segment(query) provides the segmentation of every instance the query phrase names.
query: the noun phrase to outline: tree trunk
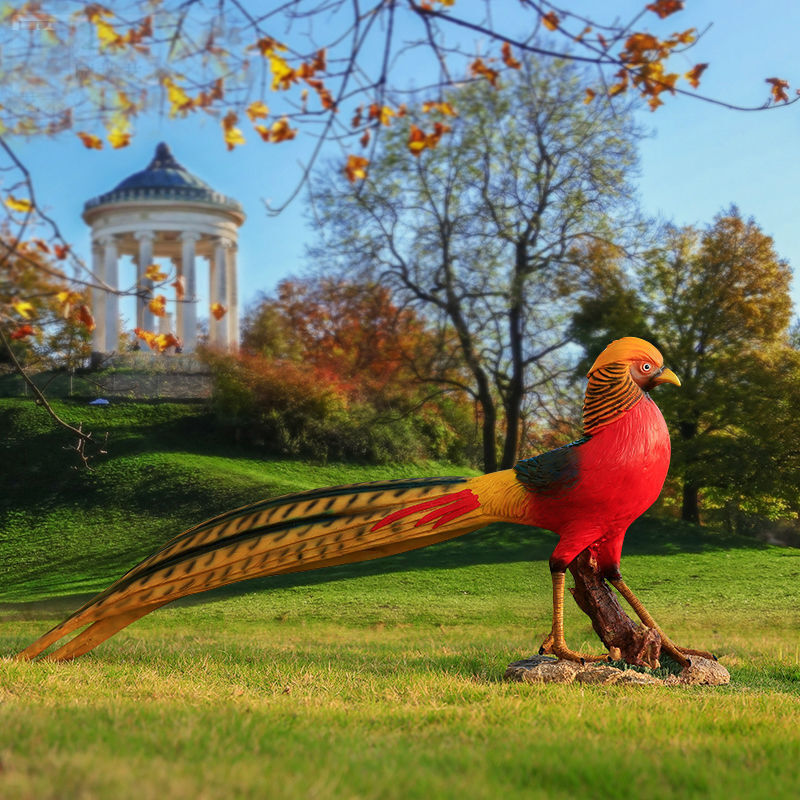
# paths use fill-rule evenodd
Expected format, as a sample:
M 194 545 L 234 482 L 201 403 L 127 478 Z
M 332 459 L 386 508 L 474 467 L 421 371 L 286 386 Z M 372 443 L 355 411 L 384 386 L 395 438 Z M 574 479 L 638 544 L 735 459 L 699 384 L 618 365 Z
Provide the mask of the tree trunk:
M 683 485 L 681 517 L 683 521 L 700 524 L 699 503 L 699 487 L 694 483 L 686 479 Z
M 575 588 L 570 590 L 577 604 L 590 618 L 594 629 L 615 660 L 622 659 L 628 663 L 653 668 L 657 666 L 661 648 L 661 638 L 658 632 L 633 621 L 621 608 L 616 595 L 597 571 L 597 565 L 587 549 L 578 556 L 569 568 L 575 580 Z
M 482 429 L 483 461 L 483 469 L 485 473 L 497 472 L 498 466 L 497 459 L 496 436 L 497 415 L 495 406 L 487 387 L 485 392 L 479 392 L 479 401 L 483 412 Z

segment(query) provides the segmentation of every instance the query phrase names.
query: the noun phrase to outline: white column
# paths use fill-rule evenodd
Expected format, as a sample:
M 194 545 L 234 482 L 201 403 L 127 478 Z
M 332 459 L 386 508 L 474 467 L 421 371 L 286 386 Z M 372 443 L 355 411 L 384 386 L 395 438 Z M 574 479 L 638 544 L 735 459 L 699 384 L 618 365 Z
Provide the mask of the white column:
M 106 317 L 105 322 L 106 337 L 104 351 L 108 353 L 117 352 L 119 347 L 120 322 L 119 316 L 118 275 L 118 252 L 116 242 L 112 234 L 101 238 L 101 242 L 103 246 L 103 256 L 105 276 L 105 280 L 110 290 L 106 295 L 105 313 Z
M 230 246 L 227 250 L 226 268 L 228 307 L 227 321 L 228 325 L 228 347 L 233 352 L 238 351 L 240 333 L 239 326 L 238 297 L 237 262 L 238 246 L 232 241 Z
M 153 281 L 144 277 L 146 269 L 153 263 L 153 249 L 154 233 L 150 231 L 140 231 L 133 234 L 139 244 L 139 248 L 137 260 L 137 276 L 138 290 L 142 293 L 137 301 L 137 326 L 151 332 L 154 328 L 154 316 L 148 305 L 153 296 Z
M 227 257 L 226 252 L 232 244 L 229 240 L 221 238 L 215 241 L 213 258 L 210 271 L 210 283 L 211 307 L 217 302 L 227 309 L 228 305 L 227 286 Z M 212 346 L 225 350 L 229 350 L 229 335 L 227 313 L 218 321 L 210 311 L 209 322 L 209 339 Z
M 182 316 L 178 329 L 178 334 L 183 341 L 183 351 L 187 353 L 195 352 L 197 342 L 197 290 L 195 258 L 196 254 L 196 243 L 200 236 L 196 233 L 186 232 L 181 235 L 182 245 L 182 271 L 185 281 L 185 294 L 182 302 L 178 302 L 178 307 Z
M 92 351 L 100 353 L 105 352 L 106 336 L 106 293 L 102 287 L 105 280 L 105 273 L 104 254 L 102 244 L 97 240 L 92 240 L 92 269 L 94 280 L 98 285 L 92 287 L 91 296 L 92 313 L 95 323 L 95 328 L 92 334 Z

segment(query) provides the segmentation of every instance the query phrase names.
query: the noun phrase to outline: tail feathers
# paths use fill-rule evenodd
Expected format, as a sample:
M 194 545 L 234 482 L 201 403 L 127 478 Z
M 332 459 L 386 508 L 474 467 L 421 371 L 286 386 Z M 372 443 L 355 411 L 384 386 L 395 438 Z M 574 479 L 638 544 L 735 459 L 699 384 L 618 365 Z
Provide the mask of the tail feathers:
M 63 637 L 87 625 L 91 626 L 47 657 L 56 660 L 75 659 L 145 614 L 175 599 L 249 578 L 308 570 L 371 559 L 410 550 L 467 533 L 495 521 L 481 506 L 477 482 L 483 479 L 439 478 L 378 482 L 316 490 L 267 500 L 231 511 L 187 530 L 150 556 L 18 655 L 19 659 L 34 659 Z

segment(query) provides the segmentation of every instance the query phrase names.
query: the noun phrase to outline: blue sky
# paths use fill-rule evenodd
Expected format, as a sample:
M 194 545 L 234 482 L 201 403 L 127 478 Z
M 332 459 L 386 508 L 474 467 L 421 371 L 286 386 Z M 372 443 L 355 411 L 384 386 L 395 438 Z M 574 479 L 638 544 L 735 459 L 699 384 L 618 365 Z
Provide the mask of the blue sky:
M 147 165 L 159 140 L 167 141 L 179 161 L 219 191 L 239 199 L 249 217 L 240 232 L 240 296 L 243 306 L 261 290 L 270 290 L 283 276 L 303 271 L 305 245 L 313 240 L 313 231 L 305 215 L 303 195 L 277 218 L 265 214 L 264 200 L 283 201 L 295 184 L 301 163 L 313 143 L 307 135 L 281 145 L 265 144 L 251 135 L 247 144 L 231 152 L 225 150 L 216 120 L 199 116 L 183 122 L 152 116 L 139 121 L 132 146 L 121 150 L 88 151 L 71 132 L 57 138 L 12 142 L 33 175 L 38 200 L 58 220 L 64 234 L 84 257 L 89 255 L 89 235 L 80 215 L 85 200 L 111 189 L 122 179 Z M 795 155 L 800 132 L 800 105 L 761 112 L 736 112 L 684 97 L 673 97 L 654 113 L 643 112 L 640 119 L 653 133 L 641 143 L 640 199 L 646 213 L 680 223 L 708 223 L 716 213 L 734 203 L 774 238 L 777 252 L 800 270 L 800 231 L 796 200 L 800 186 L 800 163 Z M 701 41 L 673 66 L 687 70 L 696 62 L 711 62 L 702 82 L 703 94 L 745 105 L 758 105 L 766 99 L 769 89 L 763 79 L 775 76 L 788 79 L 794 87 L 800 87 L 796 40 L 800 29 L 800 2 L 772 0 L 758 6 L 744 0 L 687 0 L 687 10 L 666 22 L 674 30 L 714 23 Z M 626 0 L 602 4 L 579 0 L 569 8 L 612 9 L 622 16 L 643 3 Z M 794 278 L 793 295 L 796 312 L 800 307 L 800 280 Z

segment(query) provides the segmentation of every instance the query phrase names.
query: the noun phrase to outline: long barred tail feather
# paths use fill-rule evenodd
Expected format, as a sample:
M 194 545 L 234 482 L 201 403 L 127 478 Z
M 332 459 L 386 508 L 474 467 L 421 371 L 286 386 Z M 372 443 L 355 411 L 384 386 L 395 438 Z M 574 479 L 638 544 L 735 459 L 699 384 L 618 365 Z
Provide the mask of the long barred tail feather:
M 476 489 L 486 477 L 470 479 L 460 477 L 393 480 L 321 489 L 265 500 L 230 511 L 198 525 L 177 536 L 19 654 L 17 659 L 34 659 L 63 637 L 89 626 L 46 658 L 64 661 L 82 655 L 139 618 L 172 600 L 250 578 L 302 571 L 366 560 L 414 549 L 467 533 L 496 520 L 483 509 Z

